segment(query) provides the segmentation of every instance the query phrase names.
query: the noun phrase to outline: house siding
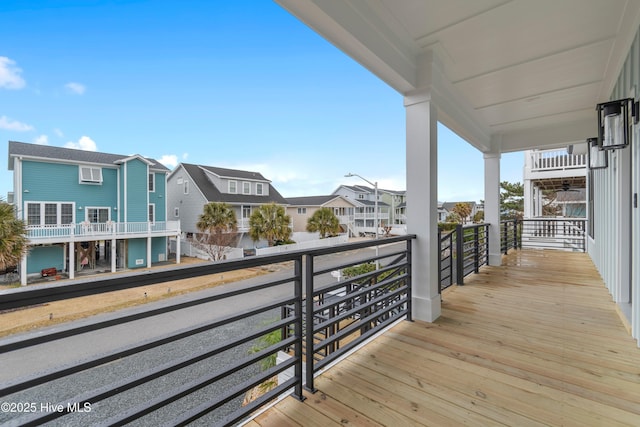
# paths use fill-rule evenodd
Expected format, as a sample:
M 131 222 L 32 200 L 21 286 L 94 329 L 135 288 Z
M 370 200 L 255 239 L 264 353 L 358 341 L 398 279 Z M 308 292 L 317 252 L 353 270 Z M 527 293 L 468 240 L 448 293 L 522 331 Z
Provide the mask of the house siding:
M 76 209 L 74 216 L 74 222 L 84 222 L 86 213 L 85 206 L 93 206 L 110 207 L 111 215 L 115 215 L 113 210 L 117 202 L 116 186 L 117 174 L 117 169 L 102 168 L 103 182 L 99 184 L 79 184 L 79 166 L 76 164 L 46 163 L 34 161 L 24 161 L 22 165 L 23 210 L 25 202 L 45 202 L 49 201 L 64 202 L 76 202 Z M 52 183 L 59 183 L 53 186 Z
M 154 173 L 155 179 L 155 192 L 149 192 L 149 203 L 155 203 L 155 221 L 167 221 L 166 200 L 164 196 L 166 189 L 166 175 L 163 173 Z
M 40 273 L 42 269 L 55 267 L 59 271 L 66 269 L 65 262 L 64 245 L 53 245 L 51 246 L 41 246 L 31 247 L 27 259 L 27 267 L 28 265 L 27 274 L 33 274 Z
M 181 229 L 183 233 L 193 233 L 197 232 L 195 225 L 203 211 L 203 207 L 207 202 L 202 194 L 194 184 L 184 168 L 180 165 L 179 169 L 172 173 L 167 182 L 167 198 L 169 202 L 170 220 L 179 220 L 181 224 Z M 184 194 L 184 184 L 177 183 L 180 178 L 189 181 L 189 194 Z M 174 218 L 174 209 L 179 207 L 179 218 Z
M 608 151 L 610 165 L 605 169 L 590 170 L 588 184 L 593 195 L 593 207 L 589 220 L 593 222 L 593 235 L 589 239 L 588 251 L 594 262 L 615 302 L 630 305 L 632 330 L 633 337 L 640 341 L 640 277 L 637 260 L 640 254 L 640 210 L 632 205 L 633 196 L 640 191 L 640 125 L 633 125 L 631 148 Z M 611 100 L 631 97 L 637 99 L 640 94 L 640 32 L 636 35 L 610 98 Z
M 144 162 L 138 159 L 134 159 L 125 163 L 126 185 L 126 222 L 144 222 L 148 221 L 148 167 Z

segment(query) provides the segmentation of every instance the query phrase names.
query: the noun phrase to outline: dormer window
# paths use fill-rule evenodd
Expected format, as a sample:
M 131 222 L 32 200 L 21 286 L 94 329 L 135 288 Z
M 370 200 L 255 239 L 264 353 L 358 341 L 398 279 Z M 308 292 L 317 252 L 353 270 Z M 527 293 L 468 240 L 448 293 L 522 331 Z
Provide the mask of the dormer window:
M 251 184 L 248 182 L 243 182 L 243 194 L 251 194 Z
M 259 195 L 263 195 L 263 184 L 261 183 L 256 183 L 256 194 Z
M 81 166 L 79 170 L 80 176 L 80 182 L 85 183 L 102 183 L 102 169 L 97 167 Z
M 228 185 L 229 193 L 232 194 L 236 194 L 237 192 L 237 182 L 235 181 L 229 181 Z

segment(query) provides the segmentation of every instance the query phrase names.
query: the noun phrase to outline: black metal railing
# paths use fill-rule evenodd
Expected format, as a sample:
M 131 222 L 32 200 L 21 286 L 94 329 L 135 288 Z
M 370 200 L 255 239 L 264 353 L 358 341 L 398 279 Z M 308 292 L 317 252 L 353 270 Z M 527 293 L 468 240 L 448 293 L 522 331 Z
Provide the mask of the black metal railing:
M 228 425 L 238 422 L 269 401 L 289 391 L 302 400 L 302 388 L 306 376 L 306 387 L 313 390 L 313 374 L 341 355 L 397 320 L 411 316 L 411 243 L 415 236 L 404 236 L 310 250 L 193 266 L 182 266 L 107 279 L 79 280 L 71 284 L 11 290 L 2 294 L 0 310 L 15 309 L 67 299 L 250 268 L 278 265 L 280 270 L 224 292 L 210 291 L 207 295 L 137 310 L 70 324 L 36 334 L 12 337 L 0 341 L 0 353 L 3 360 L 19 358 L 20 352 L 42 352 L 50 345 L 61 346 L 67 338 L 89 340 L 113 327 L 125 332 L 138 328 L 137 322 L 159 322 L 161 316 L 170 314 L 172 318 L 189 318 L 191 309 L 205 311 L 206 320 L 181 329 L 165 332 L 71 364 L 33 369 L 40 372 L 0 384 L 0 400 L 4 402 L 24 402 L 27 395 L 30 401 L 51 402 L 51 410 L 0 414 L 0 421 L 20 425 L 37 425 L 58 419 L 66 425 L 106 424 L 119 425 L 131 422 L 183 424 L 196 420 L 212 425 Z M 330 273 L 350 265 L 379 262 L 379 268 L 369 273 L 336 282 Z M 279 385 L 244 406 L 240 405 L 244 395 L 258 385 L 270 382 L 275 375 L 287 373 Z M 285 361 L 265 368 L 261 362 L 286 352 Z M 278 333 L 277 342 L 256 348 L 262 337 Z M 221 307 L 233 307 L 229 315 L 215 315 Z M 372 247 L 384 244 L 385 250 L 372 256 Z M 305 360 L 303 368 L 303 346 L 314 351 Z M 90 412 L 79 413 L 78 409 L 89 407 Z M 355 250 L 357 257 L 346 257 Z
M 501 248 L 501 252 L 506 255 L 510 249 L 516 249 L 521 248 L 521 242 L 522 222 L 515 219 L 512 220 L 506 220 L 501 222 L 501 231 L 500 236 Z
M 349 351 L 396 321 L 404 318 L 411 319 L 411 240 L 414 236 L 404 236 L 384 240 L 387 242 L 407 242 L 405 247 L 393 248 L 391 252 L 375 255 L 356 262 L 348 261 L 329 267 L 317 267 L 316 259 L 324 254 L 332 253 L 330 249 L 310 253 L 305 256 L 306 277 L 306 295 L 312 298 L 305 298 L 305 346 L 306 388 L 314 390 L 314 374 Z M 319 288 L 313 285 L 317 278 L 334 271 L 361 264 L 370 264 L 374 270 L 353 277 L 341 278 L 335 283 Z
M 534 218 L 521 220 L 521 247 L 532 249 L 551 249 L 584 252 L 586 249 L 586 219 L 582 218 Z
M 439 286 L 440 292 L 455 283 L 462 286 L 464 283 L 464 277 L 472 273 L 477 273 L 482 265 L 488 265 L 489 244 L 488 237 L 489 224 L 477 224 L 465 226 L 458 224 L 454 231 L 444 233 L 439 230 L 440 253 L 439 262 Z

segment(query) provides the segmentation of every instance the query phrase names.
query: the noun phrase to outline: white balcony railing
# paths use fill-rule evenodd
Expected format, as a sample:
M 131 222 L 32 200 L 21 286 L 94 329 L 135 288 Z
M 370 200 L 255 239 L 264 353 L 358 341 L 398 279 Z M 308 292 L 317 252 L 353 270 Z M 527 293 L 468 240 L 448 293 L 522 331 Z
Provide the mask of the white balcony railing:
M 86 222 L 75 224 L 41 225 L 28 225 L 26 228 L 28 240 L 50 240 L 54 239 L 73 240 L 80 240 L 84 238 L 119 238 L 134 235 L 169 235 L 180 232 L 180 223 L 176 221 L 140 222 L 110 222 L 103 223 L 90 223 Z
M 567 154 L 567 150 L 564 149 L 560 150 L 538 150 L 529 152 L 530 155 L 528 161 L 531 171 L 534 172 L 587 168 L 587 156 L 584 154 Z

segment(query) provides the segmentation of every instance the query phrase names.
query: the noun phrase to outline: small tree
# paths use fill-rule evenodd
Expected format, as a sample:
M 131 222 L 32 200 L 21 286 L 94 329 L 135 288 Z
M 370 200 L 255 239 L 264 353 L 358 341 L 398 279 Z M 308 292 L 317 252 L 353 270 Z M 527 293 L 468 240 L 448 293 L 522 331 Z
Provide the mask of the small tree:
M 22 258 L 27 253 L 28 241 L 26 235 L 26 226 L 25 222 L 16 218 L 14 206 L 7 203 L 0 198 L 0 269 L 5 270 L 6 268 L 15 266 L 19 264 Z
M 286 213 L 284 207 L 271 202 L 271 204 L 263 205 L 252 213 L 249 220 L 250 228 L 249 235 L 255 241 L 262 239 L 267 240 L 269 246 L 273 246 L 277 241 L 289 241 L 291 234 L 291 230 L 289 226 L 291 219 Z
M 473 217 L 473 222 L 476 223 L 482 223 L 484 220 L 484 211 L 480 210 L 476 212 Z
M 318 209 L 308 220 L 306 228 L 308 232 L 319 232 L 321 239 L 326 237 L 327 235 L 331 236 L 340 232 L 340 226 L 338 218 L 335 215 L 332 209 L 325 207 Z
M 237 238 L 237 221 L 234 210 L 228 204 L 224 203 L 210 202 L 203 207 L 203 214 L 200 215 L 196 226 L 201 233 L 192 239 L 192 243 L 197 247 L 205 251 L 213 261 L 218 261 L 223 259 L 230 248 Z
M 501 219 L 505 220 L 516 219 L 520 219 L 523 217 L 524 207 L 524 189 L 523 184 L 518 182 L 514 183 L 504 181 L 500 183 L 501 190 L 500 197 Z
M 452 210 L 453 213 L 457 214 L 460 219 L 462 224 L 465 224 L 467 219 L 471 213 L 472 209 L 470 204 L 469 203 L 459 202 L 460 203 L 456 203 Z
M 445 219 L 445 222 L 448 223 L 460 223 L 462 222 L 460 217 L 457 213 L 452 211 L 453 212 L 449 213 Z

